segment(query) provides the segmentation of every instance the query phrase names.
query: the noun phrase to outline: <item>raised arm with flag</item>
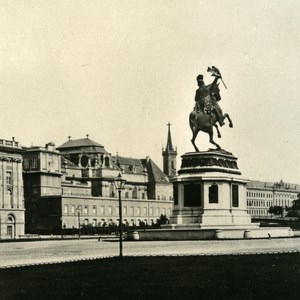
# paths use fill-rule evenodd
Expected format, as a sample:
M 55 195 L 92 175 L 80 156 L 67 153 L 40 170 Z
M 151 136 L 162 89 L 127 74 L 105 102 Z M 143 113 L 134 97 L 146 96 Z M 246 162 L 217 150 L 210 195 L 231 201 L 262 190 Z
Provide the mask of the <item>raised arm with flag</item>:
M 227 89 L 227 87 L 224 82 L 222 78 L 222 76 L 219 70 L 220 69 L 218 69 L 214 66 L 210 67 L 208 67 L 207 71 L 211 73 L 211 76 L 214 76 L 220 78 L 222 82 L 226 89 Z

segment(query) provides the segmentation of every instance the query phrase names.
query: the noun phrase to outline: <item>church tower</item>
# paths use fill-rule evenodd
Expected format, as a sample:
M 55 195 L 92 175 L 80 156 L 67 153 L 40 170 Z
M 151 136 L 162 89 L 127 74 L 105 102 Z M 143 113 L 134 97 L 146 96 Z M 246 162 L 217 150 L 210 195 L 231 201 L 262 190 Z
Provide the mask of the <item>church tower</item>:
M 164 148 L 162 149 L 163 163 L 163 172 L 169 177 L 173 177 L 177 175 L 176 169 L 176 165 L 177 149 L 174 148 L 172 144 L 171 134 L 170 127 L 171 126 L 170 121 L 167 125 L 168 127 L 168 131 L 167 144 L 165 150 Z

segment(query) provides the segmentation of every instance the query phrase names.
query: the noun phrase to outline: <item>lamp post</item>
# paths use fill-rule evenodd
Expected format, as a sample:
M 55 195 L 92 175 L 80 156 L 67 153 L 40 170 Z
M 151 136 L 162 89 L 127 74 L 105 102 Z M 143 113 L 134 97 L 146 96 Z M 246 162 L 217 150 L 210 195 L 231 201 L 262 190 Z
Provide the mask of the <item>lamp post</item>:
M 126 180 L 122 179 L 121 173 L 120 172 L 117 178 L 115 178 L 114 182 L 115 186 L 118 191 L 119 197 L 119 257 L 122 257 L 123 255 L 123 249 L 122 238 L 123 234 L 122 225 L 122 203 L 121 194 L 121 190 L 124 189 L 125 184 Z
M 78 217 L 78 229 L 79 227 L 78 235 L 79 240 L 81 236 L 80 219 L 80 210 L 79 205 L 77 209 Z

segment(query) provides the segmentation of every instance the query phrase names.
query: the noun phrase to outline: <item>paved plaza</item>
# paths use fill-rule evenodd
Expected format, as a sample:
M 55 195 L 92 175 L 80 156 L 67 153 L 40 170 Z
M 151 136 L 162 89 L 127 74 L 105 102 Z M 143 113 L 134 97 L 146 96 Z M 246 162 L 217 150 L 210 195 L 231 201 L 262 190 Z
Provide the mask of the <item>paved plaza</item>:
M 229 240 L 175 241 L 127 241 L 123 242 L 123 250 L 124 256 L 159 255 L 194 255 L 217 254 L 263 253 L 287 251 L 300 251 L 300 238 L 245 240 Z M 45 241 L 20 242 L 0 243 L 0 267 L 12 266 L 28 264 L 34 264 L 52 262 L 60 262 L 72 260 L 95 258 L 100 257 L 117 256 L 119 252 L 119 245 L 118 241 L 99 241 L 94 239 L 92 240 L 67 240 Z

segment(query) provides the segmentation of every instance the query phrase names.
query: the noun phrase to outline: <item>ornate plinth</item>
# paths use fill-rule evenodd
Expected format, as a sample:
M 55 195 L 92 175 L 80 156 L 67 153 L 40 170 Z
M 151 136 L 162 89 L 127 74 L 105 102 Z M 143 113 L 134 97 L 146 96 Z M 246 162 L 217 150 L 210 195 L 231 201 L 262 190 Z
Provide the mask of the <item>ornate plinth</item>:
M 218 172 L 234 174 L 241 175 L 241 173 L 238 168 L 237 162 L 237 158 L 230 153 L 226 151 L 222 150 L 216 151 L 218 150 L 210 150 L 212 151 L 200 152 L 193 152 L 182 155 L 182 163 L 181 168 L 178 172 L 178 174 L 192 174 L 197 173 L 197 174 L 205 172 Z
M 251 216 L 247 214 L 246 203 L 246 185 L 248 181 L 242 178 L 237 163 L 237 157 L 223 150 L 219 151 L 211 150 L 212 151 L 187 153 L 182 156 L 182 161 L 181 168 L 178 172 L 179 175 L 172 180 L 174 187 L 174 207 L 171 219 L 171 226 L 180 227 L 185 226 L 199 228 L 236 228 L 245 229 L 259 226 L 251 223 Z

